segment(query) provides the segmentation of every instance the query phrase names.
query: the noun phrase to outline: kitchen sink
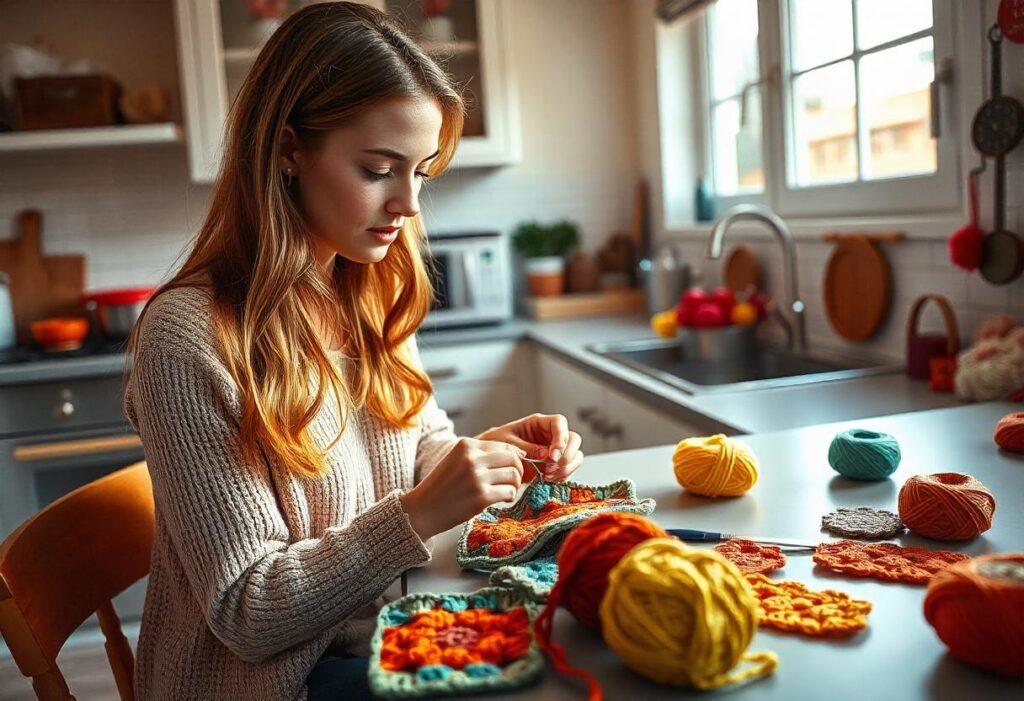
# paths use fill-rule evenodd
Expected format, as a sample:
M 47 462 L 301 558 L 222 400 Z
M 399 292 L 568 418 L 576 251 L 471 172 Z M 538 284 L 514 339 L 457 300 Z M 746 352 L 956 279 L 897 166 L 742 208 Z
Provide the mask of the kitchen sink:
M 754 343 L 742 352 L 699 353 L 692 347 L 673 339 L 658 339 L 594 344 L 586 347 L 590 351 L 692 394 L 730 392 L 808 384 L 897 372 L 901 370 L 901 366 L 873 364 L 832 356 L 808 353 L 798 354 L 768 344 Z

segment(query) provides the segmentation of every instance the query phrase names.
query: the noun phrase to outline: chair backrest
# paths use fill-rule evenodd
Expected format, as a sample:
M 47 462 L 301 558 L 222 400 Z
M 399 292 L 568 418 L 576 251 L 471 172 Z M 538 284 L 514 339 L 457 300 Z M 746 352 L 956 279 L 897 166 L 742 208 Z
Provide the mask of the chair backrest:
M 95 612 L 106 640 L 106 650 L 121 699 L 132 699 L 133 654 L 110 600 L 149 572 L 155 523 L 152 487 L 146 463 L 139 462 L 85 485 L 49 505 L 20 525 L 0 546 L 0 630 L 21 673 L 30 678 L 37 697 L 42 700 L 73 699 L 55 660 L 70 634 Z

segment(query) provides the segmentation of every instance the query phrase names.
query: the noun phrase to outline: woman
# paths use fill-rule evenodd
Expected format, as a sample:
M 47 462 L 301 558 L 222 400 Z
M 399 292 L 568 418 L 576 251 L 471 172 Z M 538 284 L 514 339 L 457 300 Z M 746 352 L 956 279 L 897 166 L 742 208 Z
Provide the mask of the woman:
M 463 103 L 445 73 L 379 12 L 357 4 L 323 2 L 294 13 L 271 37 L 241 88 L 230 117 L 222 168 L 205 222 L 182 269 L 150 302 L 133 338 L 134 366 L 126 389 L 125 410 L 142 439 L 154 486 L 157 528 L 135 678 L 139 699 L 224 699 L 356 698 L 365 686 L 365 656 L 381 594 L 404 572 L 429 560 L 426 541 L 495 502 L 513 500 L 522 481 L 524 455 L 548 460 L 547 479 L 565 480 L 581 463 L 580 440 L 561 416 L 534 415 L 470 438 L 458 438 L 431 395 L 431 385 L 418 360 L 413 334 L 427 312 L 431 293 L 419 250 L 424 241 L 417 197 L 423 180 L 444 170 L 453 155 L 462 123 Z

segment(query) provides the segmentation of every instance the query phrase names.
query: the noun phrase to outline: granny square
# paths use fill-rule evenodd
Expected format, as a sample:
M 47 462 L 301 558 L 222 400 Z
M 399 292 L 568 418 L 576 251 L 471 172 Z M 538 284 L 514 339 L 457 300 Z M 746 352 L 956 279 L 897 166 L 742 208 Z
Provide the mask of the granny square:
M 918 547 L 904 547 L 889 543 L 868 543 L 849 540 L 843 540 L 833 543 L 825 543 L 818 546 L 813 556 L 815 564 L 857 577 L 868 577 L 886 581 L 925 585 L 934 574 L 957 562 L 968 559 L 967 555 L 951 551 L 933 551 Z
M 558 569 L 555 555 L 537 558 L 521 565 L 505 565 L 492 572 L 489 579 L 489 583 L 494 586 L 518 588 L 533 601 L 540 603 L 545 602 L 558 577 Z
M 786 563 L 786 558 L 779 547 L 773 546 L 760 545 L 746 539 L 731 539 L 713 548 L 716 551 L 738 567 L 743 574 L 758 573 L 767 573 L 783 568 Z
M 538 612 L 536 605 L 515 589 L 484 588 L 469 594 L 413 594 L 387 604 L 378 615 L 376 631 L 372 640 L 368 675 L 371 689 L 378 696 L 386 698 L 412 698 L 481 693 L 524 686 L 536 680 L 543 671 L 543 658 L 533 638 L 532 623 Z
M 555 554 L 562 535 L 589 517 L 608 512 L 627 512 L 649 515 L 656 507 L 653 499 L 638 500 L 632 480 L 622 480 L 603 486 L 591 486 L 575 483 L 531 482 L 515 504 L 507 507 L 490 506 L 466 523 L 457 546 L 456 557 L 462 568 L 492 571 L 503 565 L 525 563 L 539 556 Z

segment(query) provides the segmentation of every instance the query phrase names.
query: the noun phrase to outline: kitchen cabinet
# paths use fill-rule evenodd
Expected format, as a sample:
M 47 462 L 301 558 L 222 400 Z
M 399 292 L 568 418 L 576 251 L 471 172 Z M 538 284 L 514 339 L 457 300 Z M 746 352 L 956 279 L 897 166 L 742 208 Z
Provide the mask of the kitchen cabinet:
M 450 70 L 471 98 L 463 136 L 452 167 L 504 165 L 520 161 L 521 151 L 516 84 L 510 61 L 508 33 L 509 0 L 454 0 L 444 17 L 425 22 L 422 0 L 364 0 L 368 4 L 393 13 L 409 24 L 415 36 L 421 30 L 432 39 L 420 41 L 424 48 Z M 193 182 L 213 182 L 217 175 L 228 108 L 274 24 L 253 19 L 244 3 L 233 0 L 175 0 L 183 112 L 187 138 L 190 173 Z M 296 11 L 311 0 L 288 0 L 288 11 Z
M 591 454 L 676 443 L 683 438 L 699 434 L 698 429 L 684 422 L 657 411 L 628 395 L 601 382 L 567 362 L 548 352 L 540 351 L 537 357 L 538 410 L 547 413 L 561 413 L 569 419 L 570 427 L 581 435 L 583 453 Z
M 533 374 L 529 364 L 529 354 L 524 344 L 511 341 L 494 341 L 431 348 L 423 344 L 420 352 L 423 365 L 434 386 L 435 398 L 454 423 L 457 435 L 474 436 L 487 429 L 519 418 L 530 412 L 524 408 L 529 406 L 528 389 L 522 381 Z

